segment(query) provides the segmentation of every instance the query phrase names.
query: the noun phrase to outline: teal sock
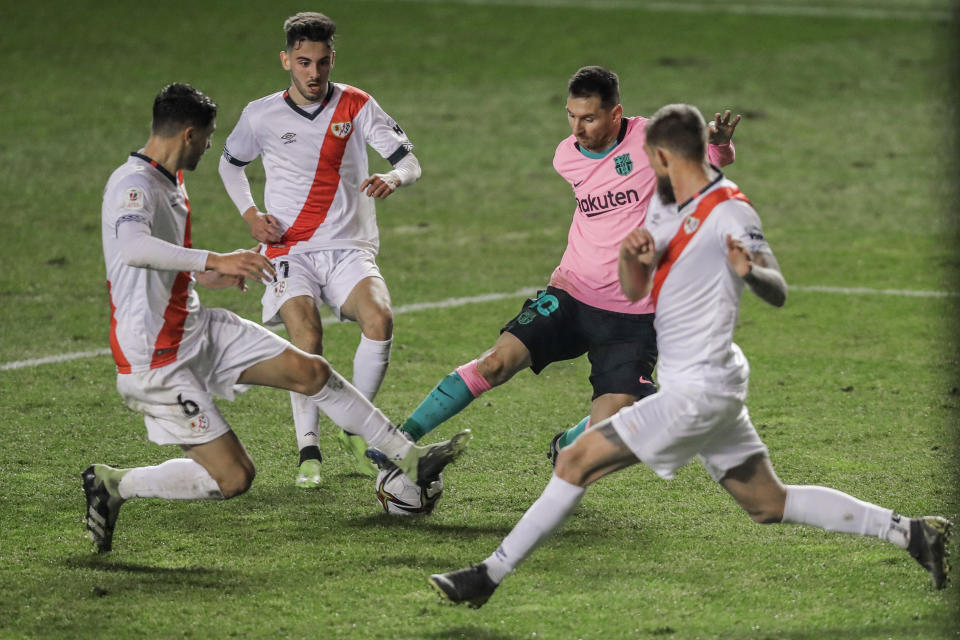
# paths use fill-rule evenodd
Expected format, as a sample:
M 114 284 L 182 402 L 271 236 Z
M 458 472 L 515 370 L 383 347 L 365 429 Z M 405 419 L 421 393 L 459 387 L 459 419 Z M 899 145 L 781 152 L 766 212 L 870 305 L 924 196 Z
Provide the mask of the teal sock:
M 567 430 L 564 434 L 558 441 L 558 448 L 561 449 L 573 443 L 585 430 L 590 418 L 589 415 L 584 418 L 576 425 Z
M 474 396 L 458 373 L 452 372 L 437 385 L 403 424 L 401 430 L 411 436 L 415 442 L 444 422 L 458 413 L 474 400 Z

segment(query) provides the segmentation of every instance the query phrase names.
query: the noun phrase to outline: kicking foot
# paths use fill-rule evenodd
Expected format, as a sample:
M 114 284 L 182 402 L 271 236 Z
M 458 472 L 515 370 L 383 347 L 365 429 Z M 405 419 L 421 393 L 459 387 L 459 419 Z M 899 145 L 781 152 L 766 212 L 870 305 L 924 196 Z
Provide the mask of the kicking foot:
M 371 477 L 376 477 L 378 472 L 377 468 L 365 454 L 367 450 L 367 442 L 360 436 L 352 434 L 342 430 L 337 435 L 338 442 L 343 450 L 353 458 L 356 472 Z
M 416 484 L 419 478 L 432 478 L 439 475 L 444 468 L 461 454 L 472 437 L 470 429 L 465 429 L 448 440 L 428 446 L 421 446 L 413 445 L 405 457 L 394 463 Z
M 565 430 L 556 434 L 551 441 L 548 449 L 547 456 L 554 468 L 556 467 L 557 458 L 561 448 L 559 444 L 560 439 L 566 434 Z
M 106 553 L 111 551 L 114 528 L 119 511 L 124 501 L 120 496 L 117 487 L 126 470 L 118 470 L 106 465 L 96 464 L 88 467 L 81 475 L 86 501 L 85 523 L 89 536 L 95 544 L 98 553 Z
M 912 518 L 910 522 L 910 540 L 907 550 L 914 559 L 930 573 L 935 589 L 943 589 L 946 585 L 950 568 L 947 556 L 946 546 L 949 540 L 952 523 L 947 519 L 936 516 L 927 516 L 918 518 Z
M 457 604 L 465 602 L 472 608 L 479 608 L 487 601 L 494 592 L 498 585 L 492 581 L 488 575 L 484 563 L 444 574 L 433 574 L 427 580 L 440 597 Z
M 322 483 L 321 466 L 321 461 L 316 459 L 309 459 L 302 462 L 299 467 L 295 482 L 295 486 L 306 489 L 315 488 L 319 487 Z

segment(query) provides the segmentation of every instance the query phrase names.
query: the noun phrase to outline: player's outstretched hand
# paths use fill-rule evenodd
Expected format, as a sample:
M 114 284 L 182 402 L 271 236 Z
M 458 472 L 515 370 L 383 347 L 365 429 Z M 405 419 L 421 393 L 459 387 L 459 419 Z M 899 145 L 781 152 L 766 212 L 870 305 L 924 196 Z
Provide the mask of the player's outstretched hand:
M 655 245 L 653 237 L 645 227 L 638 227 L 629 233 L 622 241 L 620 251 L 624 257 L 633 257 L 641 264 L 648 265 L 652 264 L 655 252 Z
M 247 223 L 250 229 L 251 236 L 259 242 L 268 243 L 277 243 L 282 242 L 283 230 L 276 218 L 269 214 L 260 212 L 255 207 L 251 207 L 242 216 Z
M 737 114 L 731 122 L 731 110 L 725 110 L 722 117 L 720 113 L 715 113 L 715 119 L 708 123 L 709 137 L 709 143 L 715 145 L 720 145 L 729 143 L 732 138 L 735 128 L 741 119 L 741 115 Z
M 208 271 L 213 271 L 224 276 L 235 276 L 241 278 L 250 278 L 266 283 L 272 281 L 275 275 L 275 269 L 268 259 L 256 251 L 244 250 L 237 250 L 231 253 L 223 254 L 211 252 L 209 253 L 206 265 Z
M 400 183 L 398 179 L 386 174 L 374 174 L 366 179 L 361 185 L 360 191 L 371 197 L 383 199 L 387 197 L 397 189 Z
M 753 255 L 739 240 L 735 240 L 731 235 L 726 235 L 726 243 L 728 251 L 728 260 L 738 275 L 742 278 L 746 276 L 752 268 L 753 260 Z

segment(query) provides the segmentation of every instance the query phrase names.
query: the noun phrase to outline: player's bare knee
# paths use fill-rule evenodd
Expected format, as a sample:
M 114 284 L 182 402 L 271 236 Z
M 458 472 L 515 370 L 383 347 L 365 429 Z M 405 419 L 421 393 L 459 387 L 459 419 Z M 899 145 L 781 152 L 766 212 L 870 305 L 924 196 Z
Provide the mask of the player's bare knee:
M 585 487 L 587 478 L 589 477 L 590 469 L 583 454 L 578 448 L 568 447 L 560 451 L 557 457 L 555 469 L 555 474 L 565 481 L 578 486 Z
M 292 390 L 302 394 L 312 396 L 319 392 L 326 384 L 330 376 L 331 370 L 326 360 L 318 355 L 310 355 L 297 359 L 295 369 L 292 373 L 295 378 Z
M 364 336 L 371 340 L 382 341 L 388 340 L 392 337 L 394 322 L 392 310 L 388 307 L 381 307 L 371 317 L 366 318 L 361 329 Z
M 502 384 L 511 378 L 515 372 L 512 367 L 511 363 L 507 362 L 499 350 L 493 348 L 479 358 L 477 364 L 477 368 L 482 377 L 493 387 Z
M 782 522 L 783 516 L 783 506 L 770 502 L 763 503 L 741 504 L 741 505 L 751 518 L 755 522 L 759 524 L 770 524 Z
M 218 482 L 222 494 L 225 499 L 229 499 L 240 495 L 248 491 L 252 484 L 256 475 L 256 471 L 252 464 L 246 465 L 238 465 L 232 467 Z

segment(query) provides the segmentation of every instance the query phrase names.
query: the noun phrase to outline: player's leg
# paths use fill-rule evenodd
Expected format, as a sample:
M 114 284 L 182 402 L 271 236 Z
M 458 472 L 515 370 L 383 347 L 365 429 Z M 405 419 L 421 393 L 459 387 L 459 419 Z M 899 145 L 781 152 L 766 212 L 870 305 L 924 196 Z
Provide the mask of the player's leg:
M 530 365 L 530 354 L 523 342 L 509 332 L 503 332 L 493 346 L 476 359 L 457 368 L 437 384 L 401 427 L 415 442 L 464 409 L 475 399 L 490 389 L 507 381 L 516 373 Z
M 543 492 L 506 537 L 496 551 L 479 565 L 448 573 L 430 575 L 429 582 L 441 596 L 454 602 L 466 602 L 474 607 L 480 607 L 489 598 L 503 579 L 512 571 L 539 545 L 564 523 L 579 503 L 587 487 L 604 476 L 637 463 L 638 459 L 619 437 L 610 422 L 606 420 L 587 432 L 572 445 L 560 453 L 555 472 Z
M 950 522 L 940 517 L 905 518 L 888 509 L 858 499 L 835 489 L 818 486 L 783 485 L 777 476 L 766 453 L 756 453 L 724 474 L 720 480 L 721 484 L 750 516 L 757 523 L 782 523 L 805 524 L 836 532 L 879 538 L 906 550 L 931 574 L 935 587 L 939 589 L 945 585 L 949 568 L 945 555 L 945 545 L 949 536 Z M 727 437 L 728 446 L 725 452 L 717 447 L 704 456 L 705 465 L 714 474 L 719 457 L 729 454 L 746 441 L 749 434 L 742 438 L 736 435 Z M 749 421 L 745 407 L 741 420 Z
M 339 315 L 357 321 L 361 330 L 361 337 L 353 360 L 353 385 L 370 400 L 374 399 L 382 383 L 389 365 L 393 331 L 393 319 L 390 296 L 385 282 L 380 275 L 371 255 L 364 259 L 354 260 L 355 264 L 344 266 L 348 274 L 371 273 L 376 275 L 367 275 L 354 285 L 339 310 Z M 378 470 L 365 455 L 367 444 L 358 436 L 341 431 L 338 437 L 342 448 L 354 458 L 357 470 L 364 475 L 375 476 Z M 366 256 L 365 252 L 350 252 L 361 258 Z
M 319 486 L 321 482 L 321 474 L 320 465 L 322 458 L 319 448 L 318 425 L 319 412 L 317 406 L 304 395 L 294 392 L 290 392 L 291 403 L 298 449 L 300 456 L 295 484 L 302 488 L 311 488 Z M 288 298 L 280 307 L 278 313 L 286 328 L 293 344 L 304 352 L 321 355 L 322 351 L 323 328 L 315 299 L 311 296 L 304 295 Z
M 416 441 L 445 421 L 457 414 L 483 393 L 508 381 L 519 371 L 528 367 L 537 374 L 550 363 L 579 356 L 586 351 L 586 345 L 568 341 L 571 314 L 575 314 L 577 301 L 561 290 L 549 287 L 536 297 L 525 301 L 521 312 L 505 325 L 493 347 L 476 359 L 459 367 L 438 384 L 404 423 L 401 429 Z
M 335 371 L 323 357 L 306 353 L 291 345 L 280 354 L 249 367 L 238 378 L 237 383 L 278 387 L 306 395 L 340 428 L 360 436 L 374 449 L 381 452 L 415 482 L 420 477 L 436 475 L 462 452 L 471 436 L 469 430 L 462 431 L 449 440 L 426 447 L 417 447 L 408 439 L 375 407 L 354 387 Z
M 590 379 L 593 389 L 593 396 L 590 415 L 584 418 L 576 425 L 555 435 L 548 449 L 547 457 L 555 464 L 558 452 L 581 436 L 592 424 L 596 424 L 635 402 L 656 392 L 656 386 L 652 381 L 657 355 L 656 337 L 652 314 L 628 315 L 584 306 L 578 316 L 577 329 L 584 335 L 590 346 L 588 352 L 591 365 Z

